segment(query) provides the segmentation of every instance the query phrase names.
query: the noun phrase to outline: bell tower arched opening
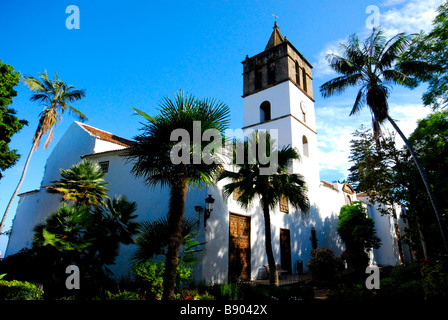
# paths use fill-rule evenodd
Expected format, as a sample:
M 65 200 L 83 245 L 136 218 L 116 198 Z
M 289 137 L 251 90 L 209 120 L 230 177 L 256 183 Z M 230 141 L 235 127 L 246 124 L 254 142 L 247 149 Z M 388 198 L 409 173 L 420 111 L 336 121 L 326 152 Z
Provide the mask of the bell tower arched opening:
M 260 106 L 260 122 L 263 122 L 271 120 L 271 105 L 269 101 L 264 101 Z

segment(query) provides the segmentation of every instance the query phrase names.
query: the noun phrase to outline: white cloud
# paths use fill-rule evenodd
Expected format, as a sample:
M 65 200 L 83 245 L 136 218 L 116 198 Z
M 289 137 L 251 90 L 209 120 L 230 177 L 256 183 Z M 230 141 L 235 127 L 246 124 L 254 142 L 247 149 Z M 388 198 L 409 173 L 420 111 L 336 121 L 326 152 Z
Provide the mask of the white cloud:
M 320 172 L 329 170 L 341 176 L 346 177 L 348 168 L 350 167 L 348 160 L 350 153 L 350 141 L 352 138 L 352 133 L 359 128 L 362 123 L 368 122 L 369 113 L 362 113 L 358 116 L 349 117 L 352 102 L 344 99 L 336 102 L 330 106 L 316 109 L 317 124 L 316 122 L 318 137 L 318 152 Z M 324 176 L 323 179 L 334 180 Z
M 380 19 L 380 24 L 386 30 L 386 35 L 390 36 L 400 32 L 413 33 L 419 32 L 422 30 L 427 32 L 432 29 L 432 22 L 436 16 L 438 7 L 443 3 L 443 0 L 427 0 L 423 1 L 417 0 L 410 0 L 400 6 L 394 7 L 383 12 L 381 12 Z M 395 1 L 387 1 L 390 2 L 397 2 Z
M 332 53 L 338 53 L 340 44 L 346 42 L 348 39 L 341 39 L 328 43 L 323 50 L 313 57 L 317 60 L 313 64 L 313 77 L 322 77 L 335 76 L 338 74 L 330 67 L 326 58 L 327 54 Z
M 388 0 L 384 1 L 381 5 L 382 6 L 393 6 L 401 4 L 407 1 L 408 0 Z
M 391 103 L 390 106 L 390 111 L 389 113 L 391 117 L 395 121 L 397 125 L 406 137 L 408 137 L 414 131 L 417 126 L 417 121 L 424 118 L 428 116 L 431 111 L 431 109 L 422 105 L 414 104 L 416 105 L 403 105 Z M 397 134 L 396 143 L 399 148 L 403 146 L 404 144 L 401 138 Z M 386 126 L 392 130 L 392 125 Z
M 363 124 L 368 127 L 372 125 L 369 110 L 362 110 L 358 116 L 348 117 L 354 101 L 354 96 L 348 92 L 341 96 L 326 100 L 325 107 L 320 107 L 318 101 L 316 111 L 319 154 L 319 163 L 321 172 L 326 172 L 333 176 L 338 175 L 340 177 L 321 177 L 329 180 L 345 178 L 351 165 L 348 161 L 350 153 L 350 142 L 353 132 Z M 437 14 L 437 9 L 444 0 L 385 0 L 380 6 L 380 23 L 386 34 L 387 38 L 400 32 L 413 33 L 431 30 L 432 22 Z M 417 120 L 424 118 L 429 114 L 431 110 L 420 105 L 409 102 L 411 96 L 415 96 L 415 101 L 421 102 L 421 92 L 406 92 L 404 96 L 395 95 L 389 102 L 391 116 L 406 136 L 413 132 L 417 125 Z M 348 41 L 346 39 L 339 39 L 326 44 L 321 51 L 315 57 L 313 77 L 328 80 L 338 75 L 327 65 L 326 54 L 330 52 L 338 53 L 339 43 Z M 370 31 L 366 28 L 357 32 L 360 39 L 364 39 Z M 397 134 L 397 146 L 401 148 L 404 144 Z M 393 132 L 392 126 L 386 122 L 385 128 Z
M 432 22 L 436 16 L 438 7 L 443 3 L 443 0 L 387 0 L 380 5 L 380 24 L 384 31 L 387 38 L 401 32 L 410 33 L 417 33 L 422 30 L 426 32 L 432 29 Z M 314 68 L 312 73 L 315 78 L 333 76 L 337 74 L 328 66 L 326 58 L 327 53 L 338 53 L 340 43 L 347 43 L 347 38 L 332 41 L 326 44 L 320 52 L 314 56 L 315 61 L 313 62 Z M 369 34 L 370 30 L 365 28 L 357 32 L 361 40 Z M 368 18 L 367 14 L 364 18 Z
M 349 117 L 350 107 L 337 107 L 333 105 L 330 107 L 324 107 L 316 110 L 317 119 L 318 145 L 319 166 L 321 171 L 330 172 L 334 175 L 337 174 L 342 179 L 346 177 L 349 169 L 352 164 L 349 162 L 350 150 L 350 142 L 353 138 L 352 134 L 356 130 L 363 124 L 370 129 L 371 123 L 370 113 L 365 109 L 358 115 Z M 431 109 L 419 104 L 406 104 L 390 103 L 390 115 L 396 122 L 399 127 L 407 137 L 414 131 L 417 125 L 417 120 L 424 118 L 430 113 Z M 404 144 L 401 138 L 396 134 L 397 147 L 401 148 Z M 384 125 L 385 129 L 394 132 L 392 127 L 387 121 Z M 331 178 L 323 176 L 322 179 L 333 180 L 338 179 L 335 177 Z

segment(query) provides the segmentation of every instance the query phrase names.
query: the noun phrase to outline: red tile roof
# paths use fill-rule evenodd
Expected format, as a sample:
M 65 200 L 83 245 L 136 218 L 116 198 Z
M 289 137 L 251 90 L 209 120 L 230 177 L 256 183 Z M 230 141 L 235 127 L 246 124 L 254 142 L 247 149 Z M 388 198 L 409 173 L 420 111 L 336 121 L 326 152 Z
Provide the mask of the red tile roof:
M 87 131 L 94 136 L 102 140 L 103 140 L 117 144 L 122 146 L 129 147 L 134 144 L 135 144 L 135 142 L 115 135 L 111 133 L 101 130 L 85 124 L 81 123 L 77 122 L 83 129 Z

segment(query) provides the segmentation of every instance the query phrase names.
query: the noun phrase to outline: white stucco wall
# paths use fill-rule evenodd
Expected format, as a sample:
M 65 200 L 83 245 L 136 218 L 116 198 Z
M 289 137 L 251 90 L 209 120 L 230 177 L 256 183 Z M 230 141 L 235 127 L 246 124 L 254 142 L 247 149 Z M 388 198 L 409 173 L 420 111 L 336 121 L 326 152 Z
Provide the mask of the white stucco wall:
M 306 123 L 312 130 L 316 131 L 314 104 L 312 100 L 311 100 L 290 81 L 287 81 L 250 95 L 243 98 L 243 127 L 244 127 L 256 124 L 260 122 L 260 106 L 265 101 L 269 101 L 271 105 L 271 119 L 273 119 L 287 115 L 292 115 L 298 119 L 302 120 L 302 112 L 300 108 L 300 102 L 302 101 L 307 105 Z
M 371 250 L 370 254 L 371 264 L 380 265 L 396 265 L 401 263 L 400 259 L 397 235 L 397 230 L 395 224 L 402 219 L 400 219 L 401 207 L 397 205 L 395 208 L 397 216 L 396 220 L 392 215 L 386 214 L 381 214 L 380 207 L 381 205 L 377 203 L 372 204 L 366 196 L 362 196 L 358 198 L 366 204 L 369 216 L 373 219 L 377 236 L 381 239 L 382 243 L 380 248 Z M 407 248 L 402 248 L 406 250 Z
M 78 122 L 74 122 L 58 142 L 47 160 L 41 184 L 41 188 L 50 185 L 52 181 L 60 179 L 60 168 L 67 169 L 81 160 L 81 156 L 95 152 L 95 150 L 119 149 L 124 148 L 119 145 L 98 139 L 79 126 Z M 20 195 L 19 203 L 15 215 L 6 253 L 7 256 L 15 253 L 25 247 L 29 248 L 32 243 L 33 228 L 36 224 L 43 223 L 46 216 L 60 207 L 60 196 L 48 193 L 45 189 L 41 189 L 36 192 L 26 192 Z
M 58 180 L 60 177 L 60 168 L 68 169 L 72 165 L 80 161 L 80 155 L 92 153 L 94 150 L 96 138 L 90 135 L 75 122 L 69 127 L 69 128 L 55 147 L 47 160 L 42 181 L 40 186 L 47 186 L 51 184 L 51 181 Z
M 170 192 L 170 188 L 152 187 L 146 186 L 145 181 L 141 178 L 136 178 L 130 174 L 132 163 L 126 163 L 123 153 L 119 151 L 87 155 L 87 159 L 100 162 L 105 161 L 109 161 L 109 167 L 106 175 L 107 187 L 109 191 L 107 195 L 111 198 L 120 195 L 125 195 L 129 201 L 134 201 L 137 205 L 136 213 L 138 216 L 135 221 L 153 221 L 161 217 L 165 217 L 168 211 Z M 135 253 L 136 245 L 121 245 L 119 255 L 116 260 L 116 264 L 109 267 L 116 276 L 125 275 L 129 272 L 133 254 Z M 195 210 L 195 206 L 204 206 L 207 195 L 207 188 L 190 190 L 187 196 L 186 218 L 204 219 Z
M 33 228 L 38 224 L 44 223 L 45 219 L 49 213 L 57 210 L 60 205 L 60 195 L 52 194 L 41 188 L 40 190 L 34 191 L 21 195 L 19 201 L 10 236 L 6 252 L 6 256 L 14 254 L 24 248 L 31 248 L 32 242 Z
M 302 260 L 305 272 L 307 270 L 306 265 L 309 259 L 312 248 L 310 237 L 312 226 L 316 229 L 319 247 L 324 247 L 332 249 L 338 257 L 342 253 L 343 246 L 336 232 L 337 217 L 341 206 L 345 204 L 346 193 L 342 192 L 342 185 L 338 184 L 339 192 L 322 186 L 319 192 L 311 194 L 311 208 L 309 213 L 305 215 L 295 211 L 290 207 L 290 214 L 280 212 L 279 208 L 271 213 L 271 234 L 273 251 L 276 263 L 280 264 L 281 260 L 280 243 L 280 229 L 290 229 L 291 255 L 292 273 L 297 273 L 297 261 Z M 227 282 L 229 251 L 229 212 L 251 217 L 251 278 L 256 280 L 259 274 L 259 269 L 268 264 L 265 248 L 265 231 L 263 214 L 256 199 L 247 210 L 240 207 L 233 197 L 225 198 L 222 193 L 222 187 L 229 181 L 221 181 L 210 192 L 216 200 L 212 217 L 208 220 L 206 233 L 207 251 L 202 261 L 202 279 L 212 282 Z

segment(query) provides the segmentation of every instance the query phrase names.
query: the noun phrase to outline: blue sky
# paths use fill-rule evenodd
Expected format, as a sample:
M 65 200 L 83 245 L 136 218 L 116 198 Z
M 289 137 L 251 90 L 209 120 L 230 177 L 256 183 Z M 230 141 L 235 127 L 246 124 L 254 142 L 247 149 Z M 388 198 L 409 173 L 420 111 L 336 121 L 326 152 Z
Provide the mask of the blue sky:
M 441 0 L 368 0 L 349 1 L 311 0 L 245 1 L 239 0 L 177 1 L 114 1 L 45 0 L 33 1 L 0 1 L 0 59 L 25 75 L 36 76 L 46 69 L 52 77 L 56 71 L 65 82 L 87 90 L 87 97 L 74 105 L 88 116 L 87 124 L 129 139 L 138 133 L 140 119 L 133 114 L 132 106 L 155 114 L 160 97 L 182 88 L 198 97 L 214 97 L 226 103 L 231 107 L 231 128 L 240 128 L 242 124 L 242 62 L 246 55 L 252 56 L 264 50 L 276 19 L 282 32 L 308 60 L 313 66 L 313 82 L 320 156 L 321 178 L 330 181 L 345 179 L 347 172 L 350 134 L 362 124 L 370 127 L 370 115 L 366 108 L 358 117 L 348 117 L 355 95 L 354 90 L 337 97 L 323 100 L 317 88 L 336 75 L 328 69 L 324 58 L 326 53 L 337 50 L 337 45 L 349 35 L 357 32 L 362 39 L 367 33 L 366 20 L 371 15 L 365 11 L 369 5 L 376 5 L 380 11 L 380 23 L 389 34 L 429 30 Z M 22 157 L 21 161 L 5 172 L 0 184 L 0 214 L 2 215 L 20 177 L 42 107 L 29 100 L 31 94 L 24 85 L 17 86 L 18 95 L 11 106 L 17 110 L 19 118 L 28 120 L 30 125 L 14 136 L 10 146 L 18 150 Z M 390 100 L 391 114 L 408 135 L 415 127 L 416 121 L 430 112 L 420 104 L 424 86 L 412 91 L 394 87 Z M 63 122 L 56 127 L 53 141 L 46 151 L 42 147 L 34 154 L 20 193 L 39 188 L 46 160 L 57 142 L 75 118 L 65 113 Z M 80 10 L 80 29 L 66 29 L 67 16 L 66 7 L 75 4 Z M 10 229 L 18 200 L 17 198 L 4 230 Z M 4 254 L 6 237 L 0 235 L 0 251 Z

